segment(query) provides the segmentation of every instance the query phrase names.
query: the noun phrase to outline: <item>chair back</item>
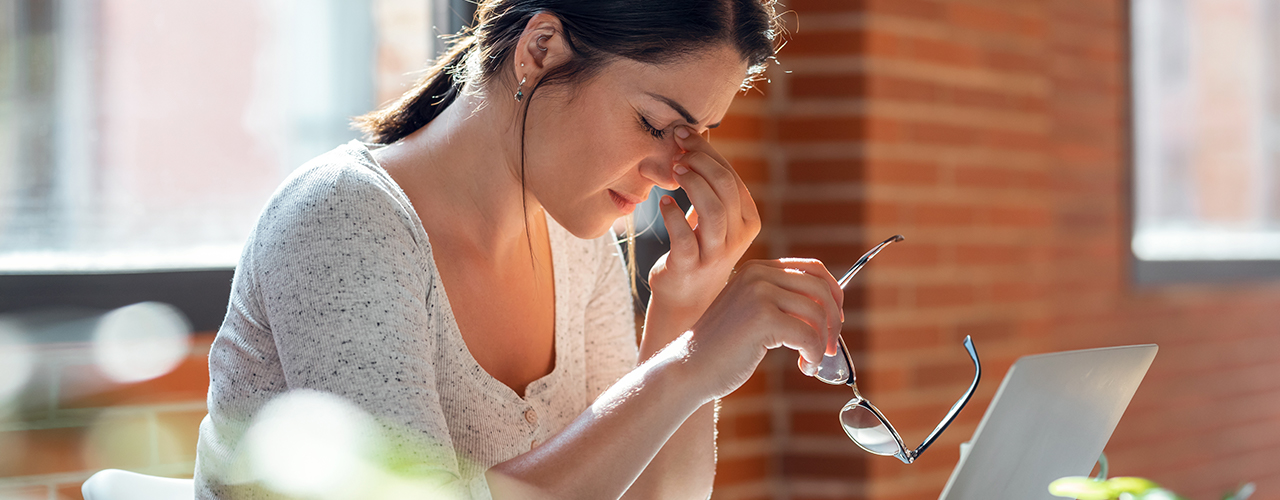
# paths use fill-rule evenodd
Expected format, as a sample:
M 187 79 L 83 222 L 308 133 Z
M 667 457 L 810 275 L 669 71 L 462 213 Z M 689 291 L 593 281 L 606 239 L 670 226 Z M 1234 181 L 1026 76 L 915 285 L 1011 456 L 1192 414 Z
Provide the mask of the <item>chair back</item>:
M 106 469 L 93 474 L 82 486 L 82 493 L 85 500 L 194 500 L 194 480 L 153 476 L 115 469 Z

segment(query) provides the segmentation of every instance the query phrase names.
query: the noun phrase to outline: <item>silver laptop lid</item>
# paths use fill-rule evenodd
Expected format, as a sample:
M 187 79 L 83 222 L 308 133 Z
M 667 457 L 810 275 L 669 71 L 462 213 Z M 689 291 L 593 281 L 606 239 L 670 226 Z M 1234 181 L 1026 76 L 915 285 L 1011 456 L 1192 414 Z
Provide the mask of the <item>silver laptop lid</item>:
M 1088 475 L 1106 444 L 1154 358 L 1158 346 L 1150 344 L 1032 355 L 1020 358 L 1008 372 L 967 446 L 962 445 L 961 457 L 939 500 L 989 500 L 993 499 L 1056 500 L 1046 489 L 1050 482 L 1061 477 Z

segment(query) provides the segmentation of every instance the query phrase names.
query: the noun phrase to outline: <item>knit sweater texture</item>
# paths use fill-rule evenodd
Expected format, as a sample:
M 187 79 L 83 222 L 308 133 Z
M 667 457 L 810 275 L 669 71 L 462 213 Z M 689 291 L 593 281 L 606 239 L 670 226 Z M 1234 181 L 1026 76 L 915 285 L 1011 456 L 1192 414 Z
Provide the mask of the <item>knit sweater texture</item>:
M 529 384 L 523 397 L 487 373 L 472 356 L 461 335 L 435 263 L 426 231 L 406 195 L 361 142 L 353 141 L 312 160 L 291 174 L 271 197 L 245 245 L 234 276 L 228 311 L 210 351 L 209 413 L 200 426 L 195 478 L 197 499 L 258 499 L 278 496 L 256 476 L 244 441 L 264 405 L 288 391 L 312 390 L 341 398 L 372 418 L 397 465 L 396 474 L 429 479 L 455 498 L 490 498 L 484 471 L 545 441 L 584 411 L 599 394 L 636 366 L 638 356 L 632 300 L 622 256 L 612 234 L 591 240 L 579 240 L 548 216 L 555 293 L 554 368 L 549 374 Z

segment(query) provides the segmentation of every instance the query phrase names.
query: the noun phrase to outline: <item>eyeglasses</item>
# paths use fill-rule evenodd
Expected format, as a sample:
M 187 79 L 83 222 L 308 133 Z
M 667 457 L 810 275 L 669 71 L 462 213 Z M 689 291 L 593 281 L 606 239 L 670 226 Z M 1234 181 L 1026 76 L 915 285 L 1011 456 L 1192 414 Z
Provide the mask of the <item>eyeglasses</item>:
M 840 424 L 852 441 L 867 452 L 883 456 L 895 456 L 906 464 L 913 463 L 955 419 L 976 390 L 981 374 L 980 362 L 970 337 L 966 336 L 963 343 L 975 367 L 975 374 L 971 385 L 961 398 L 954 404 L 944 418 L 920 445 L 913 450 L 907 448 L 899 434 L 877 408 L 861 396 L 856 385 L 856 375 L 853 362 L 841 336 L 837 336 L 837 354 L 824 357 L 814 377 L 826 383 L 834 385 L 847 385 L 852 388 L 854 396 L 840 411 Z M 844 289 L 861 268 L 884 247 L 891 243 L 905 240 L 902 235 L 896 235 L 879 244 L 862 256 L 839 281 L 840 288 Z

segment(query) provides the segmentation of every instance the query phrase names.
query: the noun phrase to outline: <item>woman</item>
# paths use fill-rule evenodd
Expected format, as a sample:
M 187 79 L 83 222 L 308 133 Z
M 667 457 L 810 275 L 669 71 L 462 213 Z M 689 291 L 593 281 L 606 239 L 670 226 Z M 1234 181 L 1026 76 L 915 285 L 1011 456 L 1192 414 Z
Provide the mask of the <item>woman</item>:
M 800 352 L 801 370 L 811 375 L 840 328 L 842 292 L 820 262 L 805 260 L 753 261 L 732 269 L 761 227 L 751 195 L 731 166 L 701 135 L 719 124 L 736 92 L 759 74 L 775 49 L 773 7 L 758 0 L 642 1 L 491 0 L 480 4 L 474 35 L 463 39 L 400 101 L 357 120 L 375 145 L 353 142 L 307 163 L 285 182 L 265 208 L 237 269 L 229 312 L 211 351 L 210 414 L 202 424 L 197 467 L 198 497 L 266 497 L 254 484 L 236 484 L 232 465 L 249 421 L 268 400 L 288 390 L 313 389 L 341 396 L 377 418 L 394 436 L 399 473 L 431 478 L 456 496 L 474 498 L 707 498 L 714 473 L 714 401 L 744 383 L 768 349 L 785 345 Z M 627 274 L 609 227 L 642 200 L 654 185 L 685 189 L 695 207 L 686 217 L 667 196 L 660 203 L 673 248 L 650 273 L 652 296 L 638 349 Z

